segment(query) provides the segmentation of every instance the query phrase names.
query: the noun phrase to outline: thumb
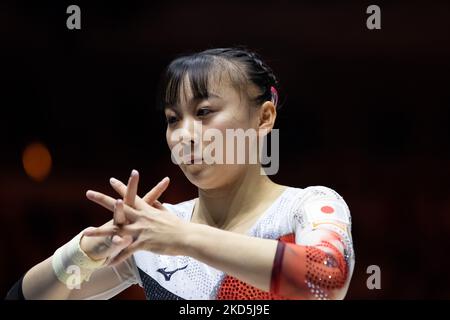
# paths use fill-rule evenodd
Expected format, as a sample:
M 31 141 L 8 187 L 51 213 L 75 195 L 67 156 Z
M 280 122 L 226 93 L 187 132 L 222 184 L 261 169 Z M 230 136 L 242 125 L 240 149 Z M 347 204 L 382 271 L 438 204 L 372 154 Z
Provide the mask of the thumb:
M 129 246 L 133 241 L 132 236 L 128 235 L 121 236 L 117 235 L 112 236 L 110 251 L 108 256 L 107 263 L 110 261 L 119 254 L 123 250 Z

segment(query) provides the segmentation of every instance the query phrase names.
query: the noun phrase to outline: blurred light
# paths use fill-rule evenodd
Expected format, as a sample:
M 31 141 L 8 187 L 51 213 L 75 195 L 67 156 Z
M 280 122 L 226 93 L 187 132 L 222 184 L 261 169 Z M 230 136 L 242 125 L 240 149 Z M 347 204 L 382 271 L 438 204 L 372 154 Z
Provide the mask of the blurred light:
M 47 177 L 50 172 L 52 164 L 52 159 L 49 151 L 47 147 L 40 143 L 32 143 L 25 148 L 22 159 L 23 165 L 25 171 L 29 177 L 36 181 L 43 181 Z

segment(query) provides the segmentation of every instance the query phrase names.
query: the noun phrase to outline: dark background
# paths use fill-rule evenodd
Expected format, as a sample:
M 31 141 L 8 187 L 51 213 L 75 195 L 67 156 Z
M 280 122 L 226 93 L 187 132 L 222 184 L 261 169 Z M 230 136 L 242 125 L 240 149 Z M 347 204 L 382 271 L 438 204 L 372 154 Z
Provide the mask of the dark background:
M 196 190 L 171 161 L 165 139 L 163 115 L 155 110 L 155 89 L 161 71 L 176 55 L 221 46 L 245 45 L 261 54 L 281 80 L 281 95 L 286 101 L 277 118 L 281 141 L 280 170 L 273 178 L 276 182 L 297 187 L 325 184 L 343 195 L 352 212 L 356 265 L 347 299 L 450 298 L 450 260 L 447 247 L 450 227 L 450 161 L 449 54 L 450 6 L 449 2 L 407 1 L 379 2 L 289 1 L 165 1 L 133 2 L 1 1 L 0 6 L 0 205 L 1 222 L 0 243 L 0 295 L 5 295 L 9 287 L 28 269 L 46 257 L 86 226 L 101 224 L 110 217 L 110 213 L 85 199 L 85 190 L 94 189 L 113 194 L 107 180 L 112 176 L 125 180 L 133 167 L 141 171 L 141 193 L 167 175 L 173 180 L 162 201 L 176 203 L 196 196 Z M 42 183 L 35 182 L 26 175 L 22 165 L 22 154 L 26 146 L 36 140 L 49 147 L 53 162 L 51 173 Z M 381 6 L 382 30 L 366 29 L 366 9 L 371 3 Z M 366 268 L 374 264 L 381 267 L 382 290 L 368 290 Z M 72 3 L 81 7 L 81 30 L 68 30 L 66 9 Z M 141 290 L 137 287 L 126 291 L 117 298 L 144 298 Z

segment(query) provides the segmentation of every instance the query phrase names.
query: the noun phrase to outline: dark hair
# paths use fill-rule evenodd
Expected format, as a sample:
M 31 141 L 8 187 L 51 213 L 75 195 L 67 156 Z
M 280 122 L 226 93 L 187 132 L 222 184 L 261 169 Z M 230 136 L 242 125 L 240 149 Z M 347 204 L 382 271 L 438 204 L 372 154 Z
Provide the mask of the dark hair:
M 273 86 L 278 92 L 279 83 L 271 68 L 264 62 L 259 55 L 244 48 L 218 48 L 210 49 L 197 53 L 181 56 L 172 61 L 163 73 L 159 85 L 157 97 L 157 107 L 162 110 L 166 106 L 174 105 L 180 102 L 180 94 L 185 76 L 189 79 L 190 87 L 194 99 L 203 99 L 208 98 L 208 84 L 211 77 L 220 76 L 225 72 L 228 76 L 232 84 L 240 93 L 245 92 L 250 99 L 247 90 L 250 83 L 255 85 L 259 91 L 257 96 L 252 98 L 253 102 L 259 105 L 266 101 L 270 101 L 272 97 L 271 87 Z M 277 105 L 278 110 L 281 105 Z

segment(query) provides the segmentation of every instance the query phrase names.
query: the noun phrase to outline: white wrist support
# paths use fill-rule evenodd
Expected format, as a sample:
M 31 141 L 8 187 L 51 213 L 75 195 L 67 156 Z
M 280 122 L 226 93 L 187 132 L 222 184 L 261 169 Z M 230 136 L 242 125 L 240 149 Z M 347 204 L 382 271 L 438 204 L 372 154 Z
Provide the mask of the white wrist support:
M 80 284 L 85 281 L 88 281 L 92 273 L 97 269 L 101 268 L 106 263 L 106 258 L 101 260 L 93 260 L 80 248 L 80 243 L 84 230 L 66 244 L 56 250 L 52 257 L 52 266 L 55 274 L 59 281 L 66 285 L 69 289 L 80 288 Z

